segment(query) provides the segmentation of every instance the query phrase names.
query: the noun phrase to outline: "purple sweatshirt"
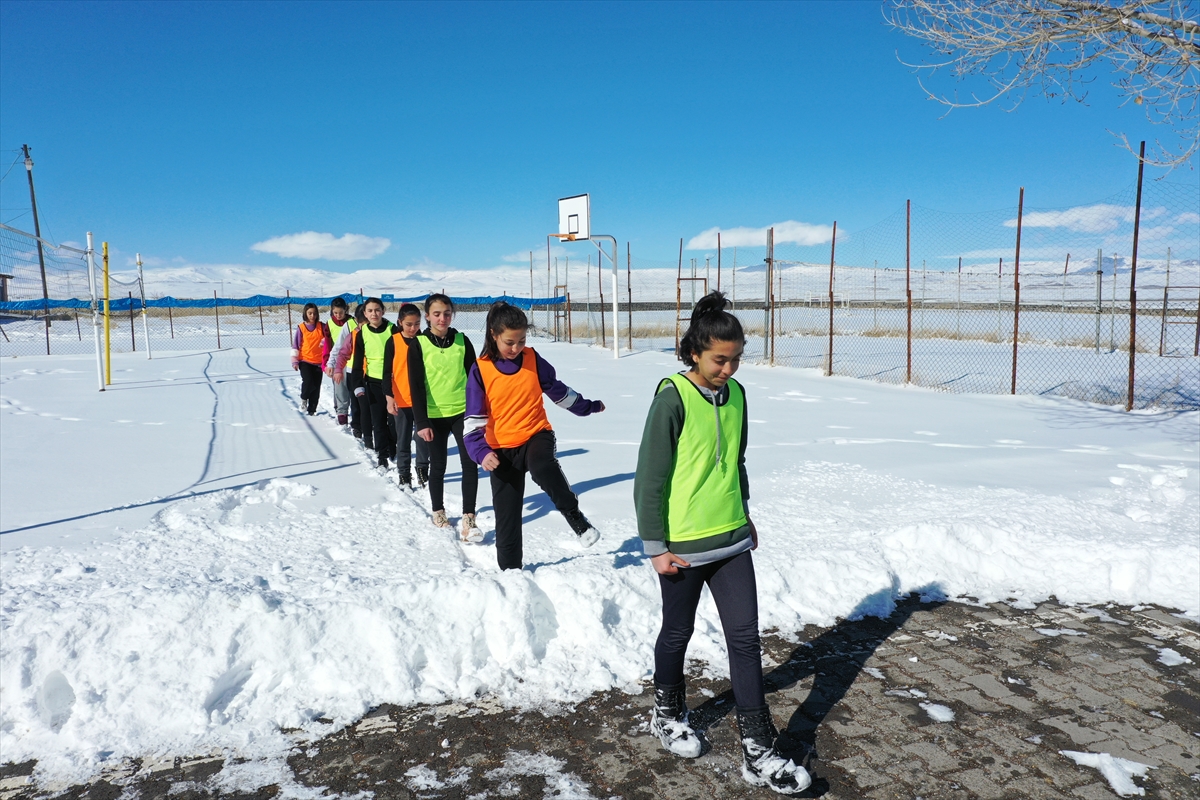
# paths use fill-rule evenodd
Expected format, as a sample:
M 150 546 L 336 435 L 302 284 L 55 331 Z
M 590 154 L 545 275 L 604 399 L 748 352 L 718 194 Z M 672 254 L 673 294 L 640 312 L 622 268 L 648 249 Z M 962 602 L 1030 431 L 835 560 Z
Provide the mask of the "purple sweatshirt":
M 468 454 L 473 461 L 479 464 L 493 451 L 486 441 L 485 432 L 490 409 L 478 364 L 473 364 L 469 373 L 466 391 L 465 437 L 464 441 Z M 540 385 L 544 393 L 557 405 L 578 416 L 585 416 L 599 411 L 602 404 L 598 401 L 588 400 L 557 379 L 555 369 L 539 353 L 537 357 L 537 372 Z M 492 363 L 502 374 L 511 375 L 520 370 L 523 362 L 524 351 L 513 360 L 497 359 Z

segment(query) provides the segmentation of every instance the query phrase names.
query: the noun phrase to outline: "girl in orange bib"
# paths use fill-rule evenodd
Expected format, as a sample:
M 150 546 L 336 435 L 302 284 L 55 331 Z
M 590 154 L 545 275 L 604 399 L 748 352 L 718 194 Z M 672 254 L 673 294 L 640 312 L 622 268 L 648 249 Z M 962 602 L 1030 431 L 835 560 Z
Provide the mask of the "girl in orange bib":
M 301 373 L 301 399 L 309 416 L 315 415 L 320 395 L 322 378 L 328 357 L 332 349 L 332 341 L 329 329 L 319 318 L 319 309 L 314 303 L 308 302 L 303 309 L 303 322 L 299 324 L 293 338 L 292 357 L 292 367 Z
M 546 394 L 555 404 L 580 417 L 605 410 L 603 402 L 587 400 L 558 380 L 554 368 L 525 344 L 529 322 L 523 311 L 504 302 L 497 302 L 489 311 L 486 325 L 484 351 L 468 374 L 465 443 L 470 458 L 490 473 L 496 524 L 497 561 L 501 569 L 522 568 L 522 511 L 526 472 L 547 494 L 585 547 L 595 543 L 600 535 L 579 509 L 579 503 L 557 461 L 555 436 L 546 415 L 541 395 Z

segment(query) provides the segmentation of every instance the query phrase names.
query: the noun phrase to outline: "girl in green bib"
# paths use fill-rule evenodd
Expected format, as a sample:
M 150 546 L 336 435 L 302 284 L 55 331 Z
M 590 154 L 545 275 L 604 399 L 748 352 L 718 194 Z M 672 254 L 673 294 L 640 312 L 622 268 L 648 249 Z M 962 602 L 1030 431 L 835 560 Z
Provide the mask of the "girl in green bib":
M 366 399 L 365 407 L 369 416 L 364 421 L 364 446 L 375 449 L 379 466 L 387 469 L 390 459 L 394 457 L 395 443 L 387 407 L 383 381 L 391 377 L 384 374 L 385 345 L 395 333 L 394 325 L 384 318 L 385 308 L 380 298 L 367 298 L 363 306 L 367 324 L 357 329 L 354 334 L 353 372 L 361 376 L 362 384 L 354 389 L 356 395 Z M 369 424 L 370 436 L 366 435 Z
M 480 543 L 484 537 L 475 520 L 479 468 L 470 458 L 464 443 L 467 377 L 476 360 L 476 352 L 469 338 L 451 326 L 454 310 L 451 298 L 436 292 L 427 298 L 424 305 L 428 327 L 410 342 L 407 351 L 409 382 L 417 436 L 429 443 L 429 487 L 433 524 L 438 528 L 450 528 L 450 523 L 444 508 L 443 486 L 447 463 L 448 439 L 452 434 L 457 445 L 462 473 L 462 500 L 461 539 L 466 542 Z
M 755 575 L 751 553 L 758 545 L 758 534 L 748 510 L 749 488 L 745 460 L 748 427 L 744 389 L 732 376 L 739 367 L 745 339 L 739 320 L 727 311 L 724 294 L 714 291 L 698 301 L 676 354 L 689 369 L 661 380 L 651 405 L 641 443 L 634 483 L 634 499 L 642 547 L 658 575 L 663 604 L 662 626 L 655 646 L 655 705 L 651 717 L 651 731 L 671 754 L 693 758 L 701 754 L 701 740 L 689 723 L 685 697 L 684 662 L 702 589 L 707 585 L 718 609 L 727 646 L 743 754 L 742 775 L 747 782 L 785 794 L 798 794 L 812 783 L 806 770 L 775 750 L 777 733 L 764 697 Z

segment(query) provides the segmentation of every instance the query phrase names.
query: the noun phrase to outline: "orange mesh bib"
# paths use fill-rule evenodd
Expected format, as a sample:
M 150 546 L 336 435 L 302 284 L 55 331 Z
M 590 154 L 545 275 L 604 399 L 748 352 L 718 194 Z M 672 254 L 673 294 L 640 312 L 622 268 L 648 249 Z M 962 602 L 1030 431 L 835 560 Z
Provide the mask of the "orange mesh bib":
M 477 360 L 489 406 L 489 414 L 484 438 L 492 449 L 499 449 L 517 447 L 527 442 L 535 433 L 552 429 L 544 409 L 541 387 L 537 372 L 536 355 L 532 348 L 525 348 L 521 368 L 513 375 L 502 374 L 486 355 Z
M 313 331 L 309 331 L 303 322 L 299 327 L 301 334 L 301 343 L 299 359 L 307 363 L 320 364 L 322 360 L 323 343 L 325 336 L 325 327 L 323 323 L 318 323 Z
M 413 406 L 407 365 L 408 357 L 408 340 L 399 332 L 392 337 L 393 346 L 392 379 L 393 397 L 397 406 L 405 408 Z

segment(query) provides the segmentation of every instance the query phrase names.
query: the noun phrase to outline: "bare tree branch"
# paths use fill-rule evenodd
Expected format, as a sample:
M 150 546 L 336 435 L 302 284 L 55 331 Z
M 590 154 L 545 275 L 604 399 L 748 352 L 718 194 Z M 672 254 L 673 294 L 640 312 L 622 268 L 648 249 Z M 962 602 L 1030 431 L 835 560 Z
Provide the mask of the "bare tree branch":
M 918 78 L 922 91 L 949 108 L 975 107 L 1006 99 L 1011 111 L 1030 94 L 1086 102 L 1086 87 L 1101 74 L 1108 73 L 1124 101 L 1144 106 L 1148 121 L 1172 129 L 1168 144 L 1158 141 L 1146 163 L 1174 168 L 1188 161 L 1200 148 L 1200 23 L 1195 0 L 1166 0 L 1118 3 L 1113 0 L 885 0 L 885 17 L 892 26 L 925 43 L 940 60 L 908 65 L 919 72 L 947 71 L 961 81 L 978 77 L 989 89 L 981 97 L 972 91 L 968 100 L 933 92 Z M 1133 150 L 1123 133 L 1114 133 L 1127 149 Z

